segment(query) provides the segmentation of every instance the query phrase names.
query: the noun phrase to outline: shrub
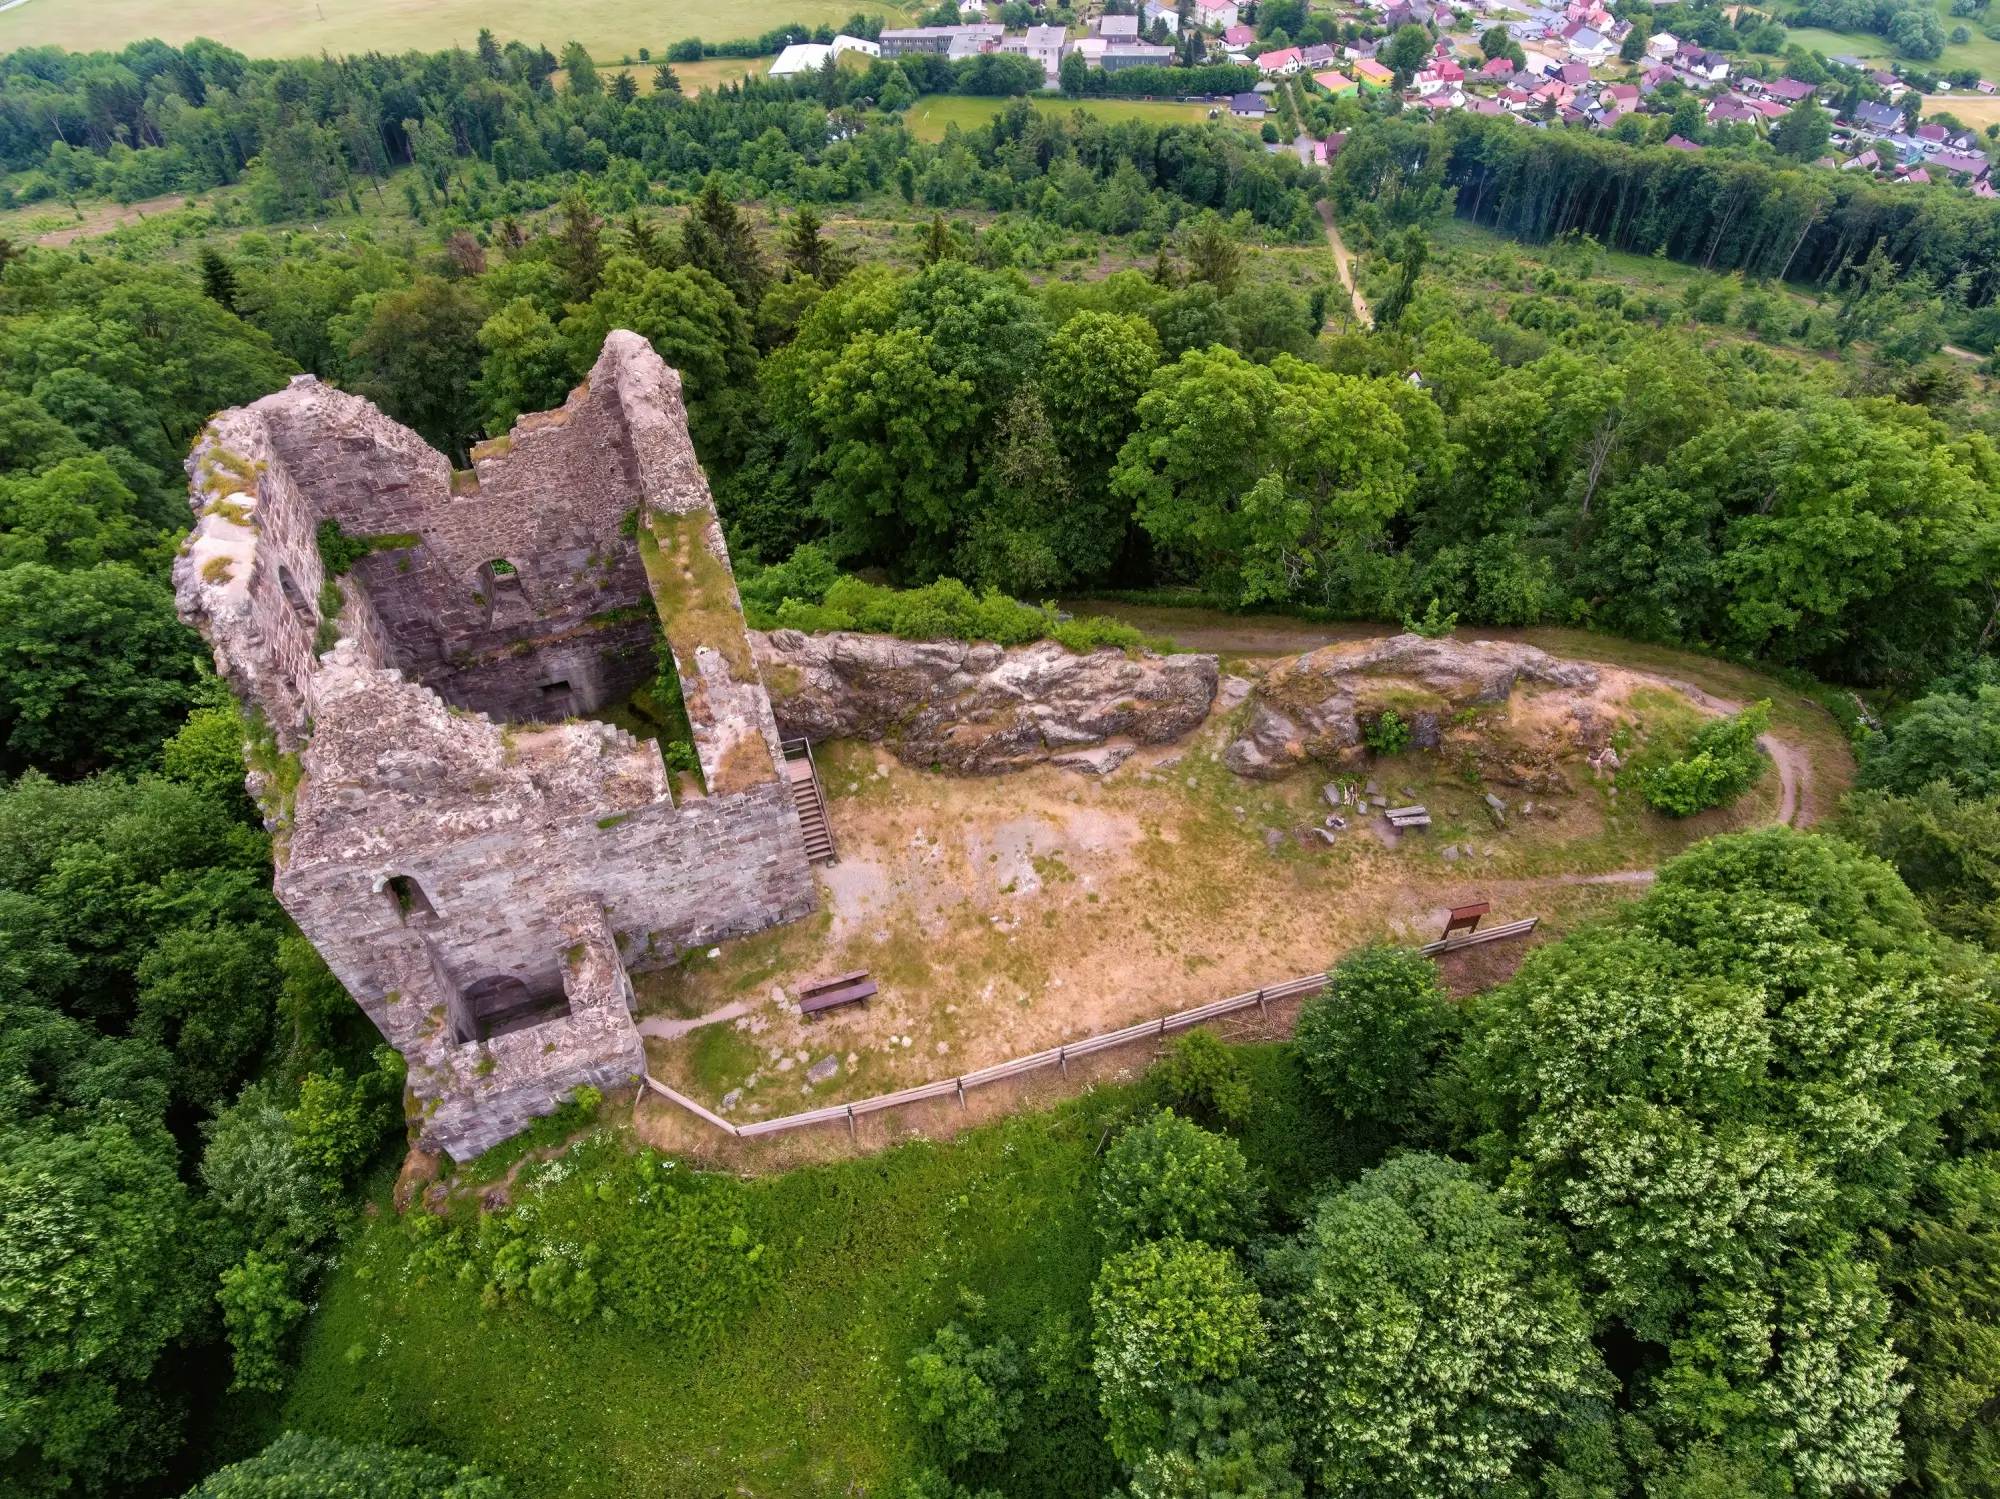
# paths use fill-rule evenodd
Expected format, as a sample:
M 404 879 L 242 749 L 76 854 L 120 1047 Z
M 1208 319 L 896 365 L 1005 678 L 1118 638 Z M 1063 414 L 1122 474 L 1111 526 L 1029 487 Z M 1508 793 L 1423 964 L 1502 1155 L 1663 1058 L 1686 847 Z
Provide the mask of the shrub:
M 280 1342 L 306 1313 L 306 1306 L 291 1294 L 291 1273 L 283 1262 L 268 1260 L 253 1251 L 238 1265 L 221 1273 L 218 1296 L 234 1358 L 235 1377 L 231 1389 L 271 1392 L 282 1388 L 283 1370 L 277 1353 Z
M 1157 1062 L 1152 1072 L 1177 1106 L 1191 1117 L 1216 1120 L 1228 1125 L 1242 1125 L 1249 1117 L 1252 1099 L 1249 1074 L 1231 1050 L 1205 1029 L 1197 1029 L 1178 1037 L 1166 1057 Z
M 1970 694 L 1934 690 L 1919 700 L 1883 734 L 1871 737 L 1863 757 L 1860 778 L 1862 786 L 1912 794 L 1934 781 L 1945 781 L 1964 794 L 1986 797 L 2000 792 L 2000 685 L 1981 682 Z
M 955 1464 L 965 1462 L 973 1453 L 998 1455 L 1021 1422 L 1020 1364 L 1015 1344 L 1004 1336 L 980 1346 L 955 1321 L 940 1328 L 931 1342 L 909 1359 L 907 1369 L 918 1420 L 938 1434 Z
M 1406 1123 L 1416 1111 L 1425 1084 L 1453 1026 L 1455 1013 L 1430 960 L 1411 950 L 1383 945 L 1352 952 L 1335 968 L 1323 995 L 1303 1010 L 1295 1032 L 1295 1045 L 1311 1085 L 1350 1119 L 1367 1118 L 1386 1123 Z
M 1243 1242 L 1254 1231 L 1260 1218 L 1262 1193 L 1237 1142 L 1206 1130 L 1166 1109 L 1149 1119 L 1122 1132 L 1107 1151 L 1098 1186 L 1097 1220 L 1100 1230 L 1115 1247 L 1153 1237 L 1188 1237 L 1223 1243 Z
M 1757 780 L 1764 768 L 1763 757 L 1755 742 L 1768 726 L 1768 701 L 1756 703 L 1734 716 L 1710 722 L 1695 733 L 1686 756 L 1658 764 L 1639 763 L 1634 778 L 1640 795 L 1654 808 L 1671 817 L 1685 817 L 1735 800 Z
M 1216 1390 L 1255 1372 L 1268 1344 L 1257 1292 L 1230 1251 L 1181 1238 L 1142 1244 L 1105 1262 L 1091 1296 L 1096 1329 L 1093 1364 L 1112 1451 L 1129 1463 L 1166 1444 L 1175 1410 L 1190 1394 Z
M 257 1456 L 217 1471 L 191 1492 L 186 1499 L 507 1499 L 508 1491 L 499 1481 L 420 1451 L 342 1442 L 288 1431 Z
M 1412 735 L 1409 725 L 1394 709 L 1385 709 L 1376 719 L 1363 725 L 1363 738 L 1368 748 L 1376 754 L 1385 756 L 1399 754 L 1410 746 Z
M 1131 652 L 1143 648 L 1172 648 L 1170 642 L 1150 640 L 1134 627 L 1104 616 L 1063 620 L 1050 605 L 1037 609 L 990 588 L 979 595 L 958 579 L 946 578 L 918 588 L 897 590 L 840 574 L 818 546 L 800 546 L 786 562 L 753 571 L 746 569 L 738 586 L 749 624 L 758 629 L 791 628 L 811 633 L 842 629 L 891 634 L 909 640 L 962 639 L 1017 645 L 1047 638 L 1079 653 L 1110 646 Z

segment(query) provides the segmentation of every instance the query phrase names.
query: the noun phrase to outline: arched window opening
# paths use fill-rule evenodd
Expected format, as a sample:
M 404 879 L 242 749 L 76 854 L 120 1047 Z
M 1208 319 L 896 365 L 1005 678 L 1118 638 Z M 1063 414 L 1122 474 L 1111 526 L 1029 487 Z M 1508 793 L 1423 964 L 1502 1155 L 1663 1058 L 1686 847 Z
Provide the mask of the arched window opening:
M 436 911 L 420 884 L 412 877 L 405 875 L 394 875 L 386 881 L 385 888 L 394 903 L 401 920 L 408 925 L 412 920 L 435 919 Z

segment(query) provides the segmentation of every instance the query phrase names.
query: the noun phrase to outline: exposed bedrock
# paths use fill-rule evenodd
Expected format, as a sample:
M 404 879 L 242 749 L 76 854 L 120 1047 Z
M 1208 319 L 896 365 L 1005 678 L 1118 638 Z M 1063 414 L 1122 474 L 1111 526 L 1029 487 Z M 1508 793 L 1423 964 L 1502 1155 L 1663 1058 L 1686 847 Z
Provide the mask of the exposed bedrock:
M 1311 760 L 1333 760 L 1362 743 L 1363 726 L 1392 709 L 1409 727 L 1417 747 L 1437 747 L 1450 716 L 1467 708 L 1503 703 L 1521 682 L 1588 689 L 1599 681 L 1595 669 L 1516 642 L 1438 640 L 1405 633 L 1388 639 L 1331 645 L 1273 666 L 1258 686 L 1241 732 L 1226 748 L 1223 760 L 1234 773 L 1253 778 L 1277 778 Z
M 1129 655 L 1112 647 L 1077 655 L 1048 640 L 1012 649 L 954 641 L 911 642 L 885 636 L 838 632 L 816 635 L 782 629 L 750 636 L 782 735 L 815 740 L 856 736 L 886 740 L 905 763 L 967 774 L 1000 774 L 1115 739 L 1142 745 L 1171 742 L 1201 725 L 1215 700 L 1219 669 L 1215 655 Z

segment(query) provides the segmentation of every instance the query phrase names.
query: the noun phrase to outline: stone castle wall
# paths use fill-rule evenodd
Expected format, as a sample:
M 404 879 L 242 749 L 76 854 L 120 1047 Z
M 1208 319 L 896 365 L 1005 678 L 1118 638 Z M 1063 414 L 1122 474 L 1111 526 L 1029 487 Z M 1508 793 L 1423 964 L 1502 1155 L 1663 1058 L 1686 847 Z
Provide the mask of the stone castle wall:
M 636 334 L 613 332 L 588 380 L 559 411 L 523 419 L 506 441 L 477 450 L 475 475 L 453 475 L 445 459 L 368 403 L 309 379 L 212 422 L 189 464 L 197 527 L 174 573 L 181 612 L 210 638 L 219 670 L 300 763 L 289 805 L 272 805 L 284 778 L 260 778 L 278 843 L 277 895 L 350 992 L 406 1058 L 425 1143 L 466 1159 L 552 1109 L 575 1086 L 625 1082 L 644 1072 L 627 968 L 671 961 L 680 950 L 809 914 L 816 899 L 770 705 L 752 660 L 719 526 L 687 435 L 678 379 Z M 708 794 L 676 799 L 658 748 L 602 722 L 559 721 L 613 699 L 654 674 L 654 632 L 665 636 L 679 670 Z M 327 518 L 377 547 L 339 581 L 340 607 L 327 621 L 316 529 Z

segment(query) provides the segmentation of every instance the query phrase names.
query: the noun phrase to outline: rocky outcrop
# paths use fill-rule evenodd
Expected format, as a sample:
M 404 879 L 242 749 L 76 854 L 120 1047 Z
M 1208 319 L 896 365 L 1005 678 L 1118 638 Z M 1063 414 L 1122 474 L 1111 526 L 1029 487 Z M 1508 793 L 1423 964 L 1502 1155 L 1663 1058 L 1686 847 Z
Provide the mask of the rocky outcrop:
M 1311 759 L 1330 760 L 1361 744 L 1364 726 L 1392 708 L 1409 726 L 1416 746 L 1436 748 L 1451 715 L 1467 708 L 1504 702 L 1521 682 L 1587 689 L 1597 685 L 1597 672 L 1588 665 L 1558 659 L 1534 647 L 1510 642 L 1438 640 L 1407 633 L 1387 639 L 1332 645 L 1276 665 L 1258 685 L 1243 730 L 1224 752 L 1224 761 L 1237 775 L 1276 779 Z
M 1059 757 L 1115 739 L 1142 745 L 1170 742 L 1197 728 L 1217 695 L 1218 665 L 1214 655 L 1131 656 L 1112 647 L 1078 655 L 1047 641 L 1013 649 L 954 641 L 912 642 L 884 636 L 838 632 L 810 636 L 793 629 L 751 634 L 753 651 L 783 735 L 818 740 L 856 736 L 887 740 L 903 762 L 966 774 L 996 774 Z M 1079 770 L 1109 768 L 1095 761 L 1078 762 Z

